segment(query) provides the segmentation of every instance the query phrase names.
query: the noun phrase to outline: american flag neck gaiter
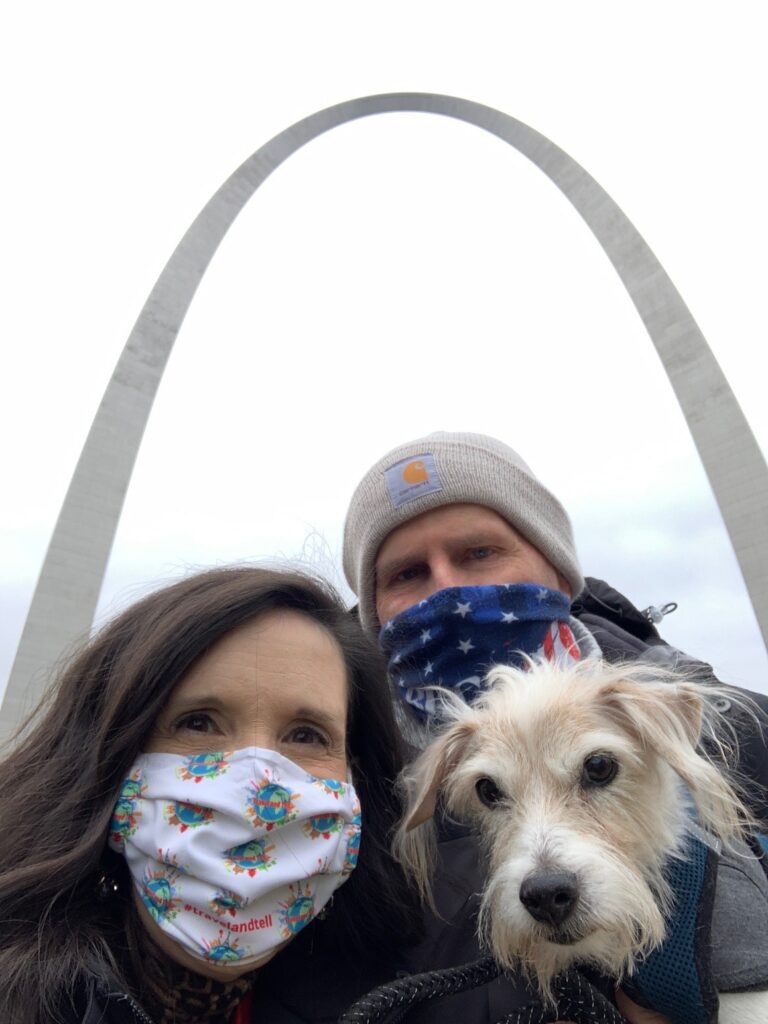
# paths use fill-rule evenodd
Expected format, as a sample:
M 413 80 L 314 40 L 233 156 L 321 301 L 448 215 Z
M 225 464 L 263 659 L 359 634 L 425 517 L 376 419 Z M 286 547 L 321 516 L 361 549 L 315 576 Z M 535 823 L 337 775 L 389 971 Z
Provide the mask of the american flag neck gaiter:
M 440 700 L 433 688 L 437 686 L 451 688 L 470 704 L 482 691 L 484 678 L 491 667 L 498 664 L 524 667 L 526 655 L 554 660 L 579 660 L 581 653 L 570 626 L 570 599 L 560 591 L 536 584 L 524 583 L 446 588 L 408 608 L 384 624 L 379 635 L 380 646 L 387 658 L 391 680 L 403 700 L 411 706 L 422 722 L 436 715 Z

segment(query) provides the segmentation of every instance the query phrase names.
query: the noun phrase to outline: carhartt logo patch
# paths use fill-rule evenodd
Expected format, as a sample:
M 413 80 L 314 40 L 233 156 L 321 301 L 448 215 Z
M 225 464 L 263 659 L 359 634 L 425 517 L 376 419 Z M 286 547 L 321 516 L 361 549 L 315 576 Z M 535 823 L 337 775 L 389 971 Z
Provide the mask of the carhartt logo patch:
M 433 456 L 427 453 L 410 457 L 399 462 L 386 470 L 384 474 L 386 483 L 394 508 L 398 508 L 409 501 L 427 494 L 442 490 L 442 487 Z

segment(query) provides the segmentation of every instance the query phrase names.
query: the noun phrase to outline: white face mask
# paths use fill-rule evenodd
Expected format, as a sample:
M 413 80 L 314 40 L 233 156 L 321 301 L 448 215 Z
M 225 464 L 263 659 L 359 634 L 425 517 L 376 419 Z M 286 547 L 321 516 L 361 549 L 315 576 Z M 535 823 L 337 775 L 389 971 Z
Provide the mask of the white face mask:
M 168 753 L 140 754 L 121 790 L 110 827 L 109 846 L 126 857 L 138 895 L 152 918 L 166 934 L 193 955 L 207 962 L 247 963 L 259 960 L 294 936 L 314 918 L 348 876 L 358 859 L 361 829 L 360 804 L 350 783 L 317 778 L 275 751 L 252 747 L 230 753 L 211 753 L 186 756 Z

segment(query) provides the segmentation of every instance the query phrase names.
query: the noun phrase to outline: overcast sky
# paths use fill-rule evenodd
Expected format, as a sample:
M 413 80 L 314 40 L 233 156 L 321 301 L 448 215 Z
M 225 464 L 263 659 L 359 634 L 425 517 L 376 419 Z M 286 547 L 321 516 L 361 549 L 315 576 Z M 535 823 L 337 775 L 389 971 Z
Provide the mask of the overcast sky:
M 102 619 L 148 589 L 195 567 L 264 558 L 304 559 L 340 583 L 339 552 L 345 504 L 362 473 L 389 447 L 436 429 L 478 430 L 499 436 L 519 451 L 572 514 L 584 570 L 606 578 L 640 605 L 679 602 L 662 629 L 668 640 L 713 663 L 724 679 L 768 691 L 768 662 L 727 536 L 660 362 L 620 281 L 583 222 L 548 179 L 511 148 L 474 127 L 432 115 L 390 113 L 338 128 L 291 157 L 257 192 L 220 247 L 182 328 L 149 423 L 121 521 L 100 605 Z M 0 31 L 0 82 L 4 94 L 2 373 L 3 500 L 0 504 L 0 689 L 4 685 L 58 509 L 98 402 L 135 318 L 176 242 L 215 189 L 250 153 L 291 123 L 332 103 L 371 93 L 418 90 L 453 94 L 497 107 L 541 131 L 582 164 L 621 206 L 658 256 L 699 323 L 765 451 L 768 446 L 766 399 L 765 238 L 768 233 L 765 27 L 762 3 L 352 3 L 158 2 L 43 4 L 32 1 L 5 13 Z

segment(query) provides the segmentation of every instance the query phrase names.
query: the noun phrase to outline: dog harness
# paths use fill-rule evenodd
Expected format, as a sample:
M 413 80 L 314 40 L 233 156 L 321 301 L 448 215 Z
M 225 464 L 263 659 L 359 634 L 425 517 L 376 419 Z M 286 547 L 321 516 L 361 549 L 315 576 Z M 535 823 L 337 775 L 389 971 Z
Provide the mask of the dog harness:
M 710 945 L 712 914 L 720 849 L 720 843 L 691 821 L 681 856 L 670 860 L 665 872 L 666 878 L 674 894 L 674 904 L 667 920 L 667 933 L 663 943 L 648 955 L 623 987 L 635 1001 L 668 1017 L 672 1024 L 716 1024 L 718 999 L 710 966 Z
M 768 989 L 768 878 L 764 867 L 768 837 L 752 836 L 749 843 L 736 843 L 732 849 L 724 852 L 718 840 L 690 821 L 681 857 L 670 859 L 665 874 L 674 895 L 674 904 L 668 917 L 666 940 L 639 965 L 634 975 L 621 986 L 638 1003 L 665 1015 L 672 1024 L 716 1024 L 718 1017 L 718 992 Z

